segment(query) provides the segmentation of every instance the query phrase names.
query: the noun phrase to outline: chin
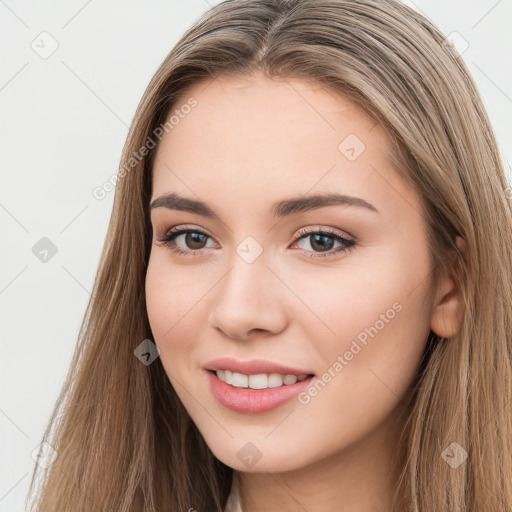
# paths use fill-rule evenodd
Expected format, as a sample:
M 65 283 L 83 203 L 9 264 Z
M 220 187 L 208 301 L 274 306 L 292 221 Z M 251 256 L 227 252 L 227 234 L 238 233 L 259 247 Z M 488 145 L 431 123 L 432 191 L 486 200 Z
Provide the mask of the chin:
M 299 469 L 311 462 L 303 458 L 305 454 L 302 450 L 298 450 L 297 446 L 305 446 L 298 440 L 287 438 L 287 443 L 277 436 L 272 440 L 264 438 L 269 434 L 267 430 L 261 437 L 247 435 L 231 438 L 224 443 L 219 443 L 218 437 L 211 442 L 209 438 L 205 438 L 210 449 L 217 459 L 235 470 L 250 473 L 257 473 L 268 472 L 273 473 L 291 471 Z

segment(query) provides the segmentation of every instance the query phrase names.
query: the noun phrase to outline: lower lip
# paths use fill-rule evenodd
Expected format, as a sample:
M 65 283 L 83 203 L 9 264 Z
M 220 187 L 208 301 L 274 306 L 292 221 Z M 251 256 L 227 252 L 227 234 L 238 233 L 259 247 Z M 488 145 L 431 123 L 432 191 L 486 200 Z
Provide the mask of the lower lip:
M 307 387 L 313 381 L 314 375 L 303 380 L 290 385 L 285 385 L 275 388 L 270 388 L 258 390 L 247 388 L 238 388 L 230 385 L 219 379 L 216 374 L 210 371 L 206 371 L 208 375 L 209 383 L 211 389 L 214 395 L 221 405 L 233 411 L 243 413 L 261 413 L 271 410 L 280 406 L 292 399 Z

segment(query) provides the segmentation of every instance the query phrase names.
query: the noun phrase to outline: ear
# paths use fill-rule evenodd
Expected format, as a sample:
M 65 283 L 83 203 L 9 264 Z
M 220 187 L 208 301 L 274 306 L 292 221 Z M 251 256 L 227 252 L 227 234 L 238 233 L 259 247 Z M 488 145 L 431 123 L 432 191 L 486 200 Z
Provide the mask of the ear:
M 455 251 L 452 251 L 452 264 L 449 269 L 449 273 L 441 278 L 433 305 L 431 320 L 431 330 L 440 337 L 449 338 L 458 333 L 461 327 L 464 313 L 464 303 L 461 288 L 461 284 L 455 276 L 464 276 L 464 272 L 456 268 L 461 263 Z M 456 244 L 463 254 L 466 262 L 468 261 L 467 245 L 465 240 L 460 237 L 456 237 Z

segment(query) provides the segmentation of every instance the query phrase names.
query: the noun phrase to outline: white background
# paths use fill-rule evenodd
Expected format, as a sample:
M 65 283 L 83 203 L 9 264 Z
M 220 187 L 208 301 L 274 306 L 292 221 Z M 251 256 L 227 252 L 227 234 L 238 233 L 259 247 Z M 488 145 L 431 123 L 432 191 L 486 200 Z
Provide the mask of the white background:
M 0 36 L 3 48 L 0 75 L 0 149 L 2 168 L 0 188 L 0 222 L 3 244 L 0 272 L 1 351 L 0 362 L 0 512 L 24 511 L 24 501 L 34 462 L 29 455 L 38 445 L 68 368 L 92 285 L 111 212 L 114 192 L 101 201 L 94 198 L 91 191 L 116 173 L 128 127 L 143 92 L 156 69 L 187 28 L 215 2 L 203 0 L 175 0 L 142 2 L 83 0 L 43 2 L 0 0 Z M 405 2 L 429 17 L 446 35 L 456 31 L 470 44 L 462 55 L 477 83 L 490 116 L 509 175 L 512 150 L 512 72 L 510 68 L 512 0 L 455 1 L 451 0 L 417 0 Z M 58 42 L 58 48 L 47 60 L 40 57 L 30 45 L 45 30 Z M 43 237 L 48 237 L 59 250 L 46 264 L 35 257 L 31 248 Z

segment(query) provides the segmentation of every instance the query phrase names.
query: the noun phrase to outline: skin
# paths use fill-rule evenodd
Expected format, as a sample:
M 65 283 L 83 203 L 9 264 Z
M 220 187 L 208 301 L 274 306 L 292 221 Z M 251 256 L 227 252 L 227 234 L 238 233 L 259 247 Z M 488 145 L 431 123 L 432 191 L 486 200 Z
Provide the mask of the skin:
M 430 329 L 442 336 L 451 337 L 461 328 L 462 298 L 455 280 L 446 276 L 435 289 L 431 280 L 425 220 L 419 198 L 396 174 L 386 154 L 392 147 L 386 131 L 346 97 L 300 79 L 276 80 L 257 74 L 244 80 L 223 77 L 197 83 L 188 91 L 181 104 L 193 96 L 199 104 L 163 137 L 154 160 L 152 200 L 170 191 L 206 202 L 222 220 L 214 220 L 195 213 L 159 208 L 152 209 L 153 242 L 146 279 L 147 313 L 162 363 L 178 395 L 216 457 L 233 469 L 240 480 L 243 511 L 389 511 L 396 478 L 393 463 L 397 450 L 404 399 L 418 367 Z M 320 377 L 367 327 L 373 326 L 397 302 L 402 309 L 380 329 L 325 387 L 305 405 L 295 399 L 264 414 L 241 414 L 222 407 L 211 393 L 203 367 L 209 360 L 226 355 L 245 360 L 261 358 L 310 370 Z M 328 206 L 279 218 L 272 217 L 271 206 L 277 200 L 323 192 L 337 192 L 362 198 L 376 207 L 379 213 L 355 206 Z M 293 240 L 302 227 L 311 232 L 325 227 L 358 242 L 351 251 L 334 253 L 343 243 L 327 238 L 330 257 L 323 257 L 312 235 Z M 184 225 L 205 231 L 210 238 L 191 239 L 182 234 L 174 242 L 189 255 L 176 254 L 157 239 L 173 226 Z M 236 253 L 237 246 L 250 235 L 264 250 L 254 262 L 248 263 Z M 352 162 L 337 147 L 350 134 L 355 134 L 367 148 Z M 236 455 L 250 441 L 262 454 L 254 466 L 248 468 Z

